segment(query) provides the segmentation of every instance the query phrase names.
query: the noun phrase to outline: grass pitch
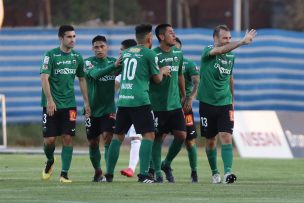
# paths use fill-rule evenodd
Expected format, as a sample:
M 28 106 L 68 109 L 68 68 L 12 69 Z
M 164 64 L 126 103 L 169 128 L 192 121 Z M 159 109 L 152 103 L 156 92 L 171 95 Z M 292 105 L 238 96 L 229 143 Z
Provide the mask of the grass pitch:
M 128 160 L 128 150 L 123 149 L 120 155 L 113 183 L 92 183 L 91 180 L 93 174 L 93 170 L 87 155 L 78 155 L 73 157 L 72 165 L 69 175 L 73 182 L 72 184 L 59 184 L 60 156 L 57 156 L 57 161 L 53 175 L 50 181 L 44 183 L 41 179 L 41 173 L 45 160 L 44 155 L 10 155 L 0 154 L 0 203 L 25 203 L 29 202 L 56 203 L 80 203 L 111 202 L 118 203 L 167 202 L 175 203 L 180 202 L 190 203 L 195 202 L 226 203 L 259 203 L 263 202 L 284 203 L 300 203 L 304 202 L 304 159 L 248 159 L 234 158 L 234 171 L 238 178 L 237 183 L 228 185 L 224 184 L 214 185 L 210 183 L 210 169 L 205 155 L 200 148 L 198 165 L 199 183 L 195 184 L 190 183 L 190 172 L 187 155 L 184 148 L 172 164 L 176 181 L 175 185 L 167 183 L 149 185 L 138 183 L 136 178 L 127 178 L 120 175 L 119 170 L 127 166 Z M 220 155 L 218 160 L 219 168 L 222 172 L 222 165 Z

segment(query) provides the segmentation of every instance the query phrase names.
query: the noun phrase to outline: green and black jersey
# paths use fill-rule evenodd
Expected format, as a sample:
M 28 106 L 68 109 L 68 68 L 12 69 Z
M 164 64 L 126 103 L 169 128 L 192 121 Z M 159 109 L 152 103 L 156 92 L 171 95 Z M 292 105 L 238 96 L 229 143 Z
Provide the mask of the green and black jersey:
M 147 105 L 151 104 L 149 97 L 149 86 L 152 75 L 159 74 L 159 69 L 157 63 L 157 58 L 155 52 L 143 46 L 139 45 L 130 48 L 126 50 L 122 53 L 123 67 L 121 74 L 121 78 L 120 91 L 117 106 L 122 107 L 135 107 Z
M 212 44 L 204 49 L 202 55 L 201 59 L 200 78 L 200 83 L 198 91 L 197 99 L 202 102 L 212 105 L 217 106 L 222 106 L 232 104 L 232 95 L 230 87 L 230 81 L 233 69 L 235 56 L 232 52 L 225 53 L 220 55 L 210 55 L 209 53 L 213 48 Z
M 100 117 L 111 113 L 115 113 L 116 109 L 115 108 L 115 98 L 114 100 L 115 92 L 115 81 L 114 64 L 116 59 L 111 57 L 107 57 L 103 59 L 98 58 L 95 56 L 85 59 L 86 82 L 87 80 L 88 94 L 89 102 L 91 110 L 92 117 Z
M 41 68 L 40 69 L 40 74 L 49 74 L 49 81 L 51 94 L 56 105 L 57 109 L 61 109 L 65 108 L 76 107 L 75 95 L 74 90 L 74 85 L 75 75 L 78 77 L 85 77 L 83 59 L 80 53 L 73 50 L 69 53 L 62 52 L 59 47 L 46 52 L 46 53 L 43 59 Z M 47 107 L 47 101 L 44 93 L 42 90 L 42 95 L 41 104 L 43 107 Z
M 165 66 L 169 66 L 171 73 L 171 77 L 164 77 L 161 83 L 157 84 L 151 82 L 150 89 L 150 97 L 153 111 L 168 111 L 176 109 L 181 108 L 180 97 L 178 82 L 178 77 L 184 73 L 182 69 L 183 65 L 183 55 L 181 50 L 174 47 L 171 48 L 170 52 L 164 52 L 160 47 L 154 48 L 154 50 L 158 58 L 158 64 L 160 68 Z

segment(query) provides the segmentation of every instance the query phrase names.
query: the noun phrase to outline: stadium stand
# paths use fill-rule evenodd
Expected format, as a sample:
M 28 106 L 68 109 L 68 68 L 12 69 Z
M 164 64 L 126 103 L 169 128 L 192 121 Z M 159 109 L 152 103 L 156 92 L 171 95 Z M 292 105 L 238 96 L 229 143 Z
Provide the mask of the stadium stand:
M 234 73 L 235 83 L 235 110 L 273 110 L 304 111 L 304 33 L 266 29 L 264 30 L 258 30 L 258 35 L 254 43 L 251 45 L 240 48 L 235 52 L 236 56 Z M 0 32 L 0 94 L 6 94 L 7 110 L 7 122 L 39 122 L 41 118 L 40 96 L 41 90 L 39 71 L 42 58 L 45 51 L 58 46 L 57 29 L 18 28 L 14 29 L 2 29 Z M 81 28 L 76 30 L 77 38 L 75 50 L 83 54 L 84 58 L 92 55 L 90 41 L 95 35 L 100 34 L 105 35 L 109 41 L 110 51 L 109 55 L 117 57 L 119 52 L 120 42 L 127 38 L 134 38 L 133 31 L 133 27 L 125 28 L 101 29 L 91 29 Z M 192 59 L 199 65 L 200 57 L 202 51 L 205 46 L 212 44 L 212 30 L 208 29 L 177 29 L 176 32 L 178 37 L 182 40 L 185 57 Z M 82 102 L 79 87 L 77 87 L 76 95 L 77 99 L 78 110 L 81 109 Z M 236 33 L 232 32 L 234 40 L 240 38 L 245 33 Z M 195 102 L 194 109 L 197 122 L 198 120 L 198 103 Z M 155 37 L 154 45 L 156 46 L 157 42 Z

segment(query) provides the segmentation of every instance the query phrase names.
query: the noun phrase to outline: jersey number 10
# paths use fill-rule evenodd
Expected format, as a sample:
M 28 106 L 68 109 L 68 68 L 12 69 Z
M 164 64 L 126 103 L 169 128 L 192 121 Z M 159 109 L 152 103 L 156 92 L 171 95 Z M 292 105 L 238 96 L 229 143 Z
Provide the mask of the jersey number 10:
M 134 58 L 126 58 L 124 61 L 124 67 L 123 76 L 122 80 L 126 80 L 126 77 L 129 81 L 134 79 L 135 78 L 135 74 L 137 66 L 137 60 Z

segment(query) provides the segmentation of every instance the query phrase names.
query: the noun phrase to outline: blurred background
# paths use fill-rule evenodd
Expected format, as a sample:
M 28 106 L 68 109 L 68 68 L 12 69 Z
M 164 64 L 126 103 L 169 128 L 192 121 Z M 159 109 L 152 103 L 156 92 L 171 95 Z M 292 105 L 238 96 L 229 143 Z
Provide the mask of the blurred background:
M 15 146 L 42 146 L 40 97 L 41 91 L 39 72 L 44 52 L 59 45 L 57 34 L 58 26 L 65 24 L 72 24 L 76 27 L 77 40 L 75 50 L 80 52 L 85 58 L 93 55 L 91 48 L 91 39 L 96 35 L 104 35 L 108 38 L 109 56 L 117 57 L 119 53 L 120 43 L 123 39 L 134 38 L 134 25 L 141 23 L 150 23 L 155 25 L 162 23 L 172 23 L 178 37 L 182 40 L 184 56 L 196 62 L 200 67 L 200 59 L 203 48 L 213 43 L 212 35 L 213 27 L 219 24 L 226 24 L 231 28 L 233 40 L 237 40 L 244 35 L 246 29 L 253 28 L 258 30 L 258 35 L 253 44 L 235 50 L 236 58 L 234 71 L 235 85 L 235 120 L 236 126 L 234 139 L 239 150 L 250 149 L 249 155 L 244 152 L 240 152 L 241 156 L 256 156 L 258 150 L 262 150 L 261 156 L 304 157 L 304 128 L 302 124 L 304 118 L 304 1 L 299 0 L 159 0 L 64 0 L 0 0 L 0 58 L 0 99 L 2 107 L 0 120 L 2 125 L 0 135 L 0 147 Z M 79 116 L 78 121 L 76 144 L 80 146 L 87 146 L 82 116 Z M 76 94 L 78 110 L 82 109 L 82 101 L 78 85 L 76 80 Z M 194 101 L 195 120 L 199 123 L 198 102 Z M 154 47 L 158 44 L 155 36 Z M 279 154 L 284 149 L 287 153 Z

